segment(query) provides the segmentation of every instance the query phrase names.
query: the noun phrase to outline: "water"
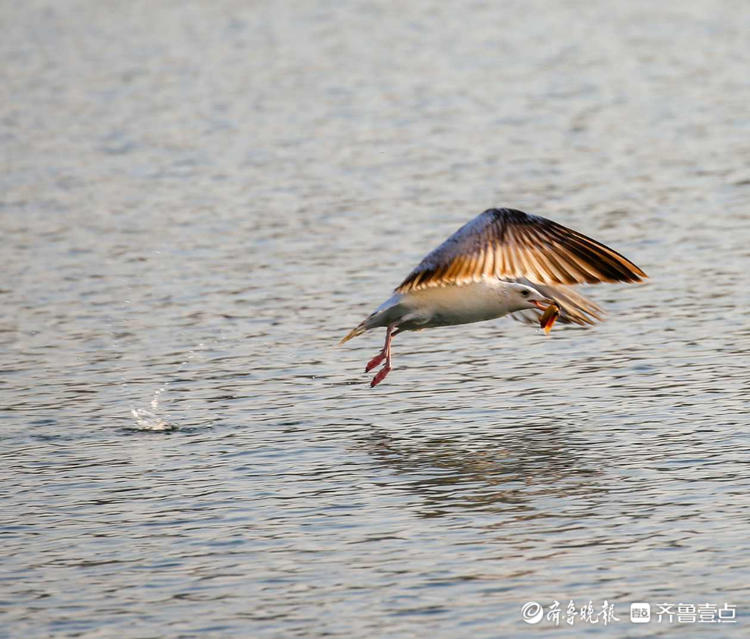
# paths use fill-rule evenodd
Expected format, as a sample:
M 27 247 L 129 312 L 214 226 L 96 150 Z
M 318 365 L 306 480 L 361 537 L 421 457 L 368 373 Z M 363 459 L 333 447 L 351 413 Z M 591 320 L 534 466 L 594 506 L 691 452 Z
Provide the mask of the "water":
M 742 636 L 750 612 L 748 521 L 748 244 L 750 237 L 749 13 L 744 2 L 628 3 L 410 3 L 400 8 L 369 3 L 46 3 L 4 3 L 0 95 L 2 275 L 0 286 L 2 474 L 0 637 L 446 637 L 577 636 L 592 632 L 617 636 Z M 380 347 L 382 334 L 370 334 L 336 349 L 337 340 L 379 303 L 425 253 L 483 208 L 505 205 L 545 215 L 600 239 L 630 257 L 652 277 L 644 285 L 599 287 L 589 293 L 609 310 L 609 321 L 589 331 L 555 326 L 550 337 L 508 320 L 402 335 L 395 340 L 395 371 L 375 390 L 361 368 Z M 630 601 L 737 605 L 738 624 L 630 624 Z M 520 620 L 523 603 L 614 603 L 618 623 L 528 626 Z

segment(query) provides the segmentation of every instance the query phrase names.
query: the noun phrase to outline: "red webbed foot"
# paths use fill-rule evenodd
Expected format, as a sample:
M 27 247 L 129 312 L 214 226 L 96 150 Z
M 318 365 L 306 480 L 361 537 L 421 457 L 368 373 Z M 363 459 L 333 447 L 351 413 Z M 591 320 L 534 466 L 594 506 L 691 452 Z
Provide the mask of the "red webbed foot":
M 369 372 L 371 370 L 383 361 L 386 357 L 386 352 L 382 351 L 370 360 L 366 365 L 365 372 Z
M 375 386 L 385 379 L 385 378 L 391 370 L 391 366 L 387 363 L 375 376 L 372 380 L 370 384 L 371 388 Z

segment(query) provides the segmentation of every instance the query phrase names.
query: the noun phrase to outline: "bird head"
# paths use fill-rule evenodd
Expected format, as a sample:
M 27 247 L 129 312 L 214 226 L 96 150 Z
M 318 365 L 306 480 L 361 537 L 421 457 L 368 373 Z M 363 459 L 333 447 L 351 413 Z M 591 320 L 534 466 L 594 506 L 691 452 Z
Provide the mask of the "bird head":
M 518 307 L 516 310 L 524 310 L 534 308 L 539 309 L 543 311 L 555 301 L 546 297 L 532 287 L 522 284 L 512 283 L 511 304 Z

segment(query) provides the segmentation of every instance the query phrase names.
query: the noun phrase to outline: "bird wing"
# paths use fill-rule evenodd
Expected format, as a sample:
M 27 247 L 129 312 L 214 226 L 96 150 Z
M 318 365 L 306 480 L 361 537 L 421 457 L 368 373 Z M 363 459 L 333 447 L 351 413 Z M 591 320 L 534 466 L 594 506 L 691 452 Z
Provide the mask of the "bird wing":
M 521 211 L 503 208 L 487 210 L 463 226 L 438 247 L 426 256 L 396 289 L 397 294 L 426 288 L 465 284 L 478 281 L 485 277 L 516 279 L 524 278 L 534 283 L 551 285 L 608 282 L 636 282 L 647 276 L 640 268 L 612 249 L 578 232 L 545 218 L 527 214 Z

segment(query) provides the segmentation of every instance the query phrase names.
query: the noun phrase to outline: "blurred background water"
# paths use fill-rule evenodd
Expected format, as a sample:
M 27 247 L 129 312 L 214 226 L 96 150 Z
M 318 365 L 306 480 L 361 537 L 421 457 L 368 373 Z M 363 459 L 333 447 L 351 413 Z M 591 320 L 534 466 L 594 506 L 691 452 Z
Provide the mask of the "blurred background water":
M 748 385 L 750 194 L 750 13 L 744 1 L 630 2 L 275 2 L 49 2 L 0 3 L 0 183 L 1 513 L 0 637 L 485 637 L 606 633 L 618 636 L 742 636 L 750 610 Z M 395 371 L 372 391 L 362 366 L 380 348 L 382 334 L 366 335 L 337 350 L 337 340 L 383 300 L 422 256 L 468 219 L 490 206 L 510 206 L 553 218 L 621 250 L 651 276 L 645 285 L 590 290 L 609 311 L 609 321 L 588 331 L 556 325 L 549 338 L 507 319 L 400 336 L 395 343 Z M 738 624 L 629 622 L 631 601 L 735 604 Z M 525 601 L 613 604 L 620 622 L 525 625 L 520 616 Z

